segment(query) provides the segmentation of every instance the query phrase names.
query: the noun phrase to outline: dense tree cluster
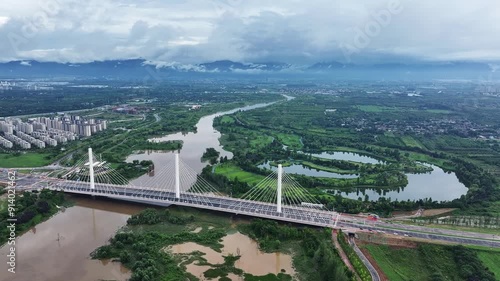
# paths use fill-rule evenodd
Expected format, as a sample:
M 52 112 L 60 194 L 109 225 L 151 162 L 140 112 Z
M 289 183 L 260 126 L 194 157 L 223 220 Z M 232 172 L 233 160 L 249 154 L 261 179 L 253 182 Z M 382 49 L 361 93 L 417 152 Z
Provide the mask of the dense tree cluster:
M 151 225 L 159 223 L 163 221 L 169 223 L 183 225 L 194 221 L 194 216 L 185 217 L 173 215 L 167 210 L 162 210 L 150 209 L 148 208 L 140 213 L 131 216 L 126 222 L 130 225 Z
M 56 192 L 48 190 L 42 190 L 40 193 L 36 192 L 25 192 L 16 197 L 15 208 L 16 220 L 17 218 L 16 227 L 16 233 L 20 233 L 39 223 L 43 220 L 49 217 L 57 211 L 57 206 L 63 205 L 64 201 L 64 197 L 63 193 Z M 7 219 L 10 218 L 7 207 L 0 212 L 0 232 L 1 236 L 0 240 L 0 244 L 4 244 L 9 236 L 9 232 Z
M 449 249 L 452 253 L 461 277 L 468 281 L 492 281 L 497 280 L 492 272 L 485 268 L 483 264 L 474 251 L 461 245 L 453 246 Z
M 266 251 L 275 251 L 280 250 L 284 242 L 299 241 L 301 246 L 302 255 L 310 261 L 310 275 L 307 276 L 308 280 L 328 281 L 333 280 L 344 281 L 351 280 L 353 275 L 345 266 L 332 244 L 329 229 L 321 230 L 315 230 L 308 228 L 300 228 L 283 225 L 281 225 L 274 221 L 268 220 L 255 219 L 248 225 L 242 226 L 242 230 L 258 241 L 260 247 Z
M 202 158 L 204 160 L 209 160 L 211 164 L 215 164 L 216 163 L 218 158 L 220 154 L 215 148 L 207 148 L 205 152 L 203 153 Z

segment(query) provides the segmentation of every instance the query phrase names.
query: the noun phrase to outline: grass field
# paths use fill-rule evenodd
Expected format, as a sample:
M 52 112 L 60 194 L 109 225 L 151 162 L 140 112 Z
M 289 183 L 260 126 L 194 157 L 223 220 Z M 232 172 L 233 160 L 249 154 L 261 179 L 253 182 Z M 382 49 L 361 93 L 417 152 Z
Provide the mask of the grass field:
M 496 280 L 500 280 L 500 250 L 494 251 L 496 250 L 477 250 L 477 253 L 479 258 L 487 268 L 495 274 L 495 276 Z
M 233 180 L 236 178 L 240 181 L 248 183 L 251 185 L 257 184 L 258 183 L 264 179 L 264 176 L 254 174 L 243 170 L 237 166 L 231 163 L 223 163 L 225 164 L 218 165 L 215 169 L 215 173 L 223 175 Z
M 269 144 L 272 143 L 273 139 L 273 137 L 264 135 L 253 134 L 251 138 L 248 139 L 250 147 L 255 148 L 260 148 L 264 147 Z
M 425 149 L 425 147 L 417 140 L 410 136 L 405 136 L 401 137 L 401 138 L 403 142 L 404 142 L 406 146 L 411 147 L 417 147 L 423 149 Z
M 460 276 L 457 275 L 458 269 L 453 255 L 446 246 L 434 244 L 419 244 L 418 248 L 405 248 L 382 245 L 369 244 L 363 246 L 376 261 L 381 269 L 389 280 L 430 280 L 433 274 L 440 273 L 447 280 L 461 280 Z M 481 262 L 493 272 L 497 280 L 500 280 L 500 267 L 497 266 L 500 264 L 500 249 L 493 249 L 474 247 L 470 247 L 476 252 Z
M 395 248 L 382 245 L 365 245 L 366 249 L 370 252 L 371 256 L 375 259 L 379 266 L 386 275 L 390 281 L 418 280 L 428 280 L 431 273 L 431 271 L 426 264 L 421 258 L 417 249 Z
M 293 135 L 280 133 L 276 135 L 278 140 L 279 141 L 283 144 L 291 147 L 295 149 L 299 149 L 303 146 L 300 140 L 300 137 L 296 135 Z
M 441 168 L 448 170 L 453 170 L 454 168 L 453 164 L 446 160 L 442 159 L 434 158 L 430 156 L 423 154 L 412 152 L 408 152 L 409 154 L 409 158 L 412 160 L 433 164 Z
M 7 198 L 0 198 L 0 212 L 1 212 L 5 209 L 7 208 L 8 202 L 6 199 Z
M 229 116 L 225 115 L 221 117 L 221 121 L 219 121 L 223 124 L 230 124 L 235 122 L 234 118 L 233 118 Z
M 0 168 L 12 168 L 33 167 L 38 167 L 45 166 L 51 163 L 53 159 L 47 159 L 48 154 L 38 153 L 33 153 L 30 152 L 17 156 L 10 154 L 0 154 Z

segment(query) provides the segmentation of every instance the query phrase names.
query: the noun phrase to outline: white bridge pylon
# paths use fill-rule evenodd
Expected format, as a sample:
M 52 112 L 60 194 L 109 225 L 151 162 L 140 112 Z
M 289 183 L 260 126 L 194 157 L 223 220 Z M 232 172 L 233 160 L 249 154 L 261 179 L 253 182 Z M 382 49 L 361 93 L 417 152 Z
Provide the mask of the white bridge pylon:
M 138 200 L 142 202 L 160 202 L 168 204 L 176 204 L 241 214 L 253 215 L 259 217 L 316 225 L 336 226 L 340 218 L 339 214 L 327 209 L 317 198 L 285 172 L 281 164 L 278 165 L 277 169 L 244 194 L 238 198 L 232 198 L 221 192 L 182 161 L 179 154 L 175 153 L 170 162 L 154 168 L 154 175 L 144 175 L 133 181 L 133 184 L 116 170 L 127 172 L 128 166 L 113 168 L 110 164 L 96 156 L 89 147 L 88 156 L 81 159 L 71 168 L 57 175 L 51 174 L 51 188 L 61 189 L 67 192 L 92 195 L 98 195 L 127 200 Z
M 275 213 L 281 216 L 319 216 L 328 215 L 331 222 L 336 226 L 341 217 L 340 214 L 328 209 L 313 195 L 305 188 L 300 185 L 292 176 L 284 172 L 281 164 L 278 164 L 277 169 L 243 195 L 239 199 L 231 208 L 238 210 L 245 210 L 249 211 L 255 205 L 251 202 L 263 202 L 265 206 L 254 210 L 256 212 Z

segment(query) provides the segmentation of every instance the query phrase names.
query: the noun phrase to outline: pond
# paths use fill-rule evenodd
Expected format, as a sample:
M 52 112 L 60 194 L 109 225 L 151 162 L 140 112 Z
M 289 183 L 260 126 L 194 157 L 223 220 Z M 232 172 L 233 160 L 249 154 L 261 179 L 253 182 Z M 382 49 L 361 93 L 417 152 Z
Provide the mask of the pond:
M 342 174 L 330 172 L 319 170 L 298 164 L 293 164 L 289 166 L 283 167 L 283 171 L 289 174 L 296 174 L 309 176 L 316 177 L 339 178 L 355 178 L 359 176 L 352 174 Z M 270 162 L 266 162 L 266 163 L 258 165 L 259 168 L 265 168 L 274 171 L 278 168 L 270 165 Z
M 368 189 L 357 192 L 341 193 L 339 194 L 352 199 L 358 199 L 359 196 L 364 200 L 365 194 L 369 196 L 369 200 L 374 201 L 378 200 L 381 197 L 391 198 L 391 200 L 415 200 L 427 198 L 431 198 L 436 201 L 451 200 L 459 198 L 467 193 L 467 188 L 464 184 L 460 183 L 455 173 L 448 173 L 436 166 L 430 165 L 433 169 L 433 171 L 429 173 L 419 174 L 407 174 L 408 180 L 408 185 L 399 191 L 393 191 L 378 193 L 377 191 Z
M 311 156 L 319 158 L 329 159 L 334 160 L 338 160 L 351 161 L 370 164 L 382 164 L 385 162 L 381 161 L 377 160 L 377 159 L 355 153 L 349 152 L 323 152 L 320 154 L 311 154 Z

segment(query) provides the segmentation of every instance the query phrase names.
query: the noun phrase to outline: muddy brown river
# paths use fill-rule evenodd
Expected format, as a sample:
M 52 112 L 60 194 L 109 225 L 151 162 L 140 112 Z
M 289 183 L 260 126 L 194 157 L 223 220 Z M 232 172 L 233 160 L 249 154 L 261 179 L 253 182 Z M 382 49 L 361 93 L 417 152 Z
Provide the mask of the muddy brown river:
M 60 212 L 48 220 L 38 225 L 18 238 L 16 244 L 16 251 L 17 261 L 15 274 L 7 273 L 7 265 L 3 262 L 0 277 L 0 281 L 67 281 L 124 280 L 130 277 L 130 272 L 118 263 L 106 261 L 91 260 L 89 255 L 93 250 L 106 243 L 114 234 L 117 230 L 125 224 L 130 215 L 140 212 L 145 207 L 128 203 L 115 201 L 95 200 L 91 198 L 74 198 L 76 205 Z M 5 257 L 8 251 L 7 244 L 0 249 L 0 256 Z
M 224 246 L 221 253 L 217 252 L 210 248 L 194 243 L 190 242 L 174 245 L 166 248 L 165 250 L 175 254 L 188 254 L 196 251 L 200 251 L 206 255 L 202 256 L 211 264 L 221 264 L 225 262 L 223 257 L 231 254 L 235 256 L 239 254 L 240 258 L 235 264 L 235 267 L 243 270 L 244 272 L 259 276 L 271 273 L 278 274 L 283 270 L 288 274 L 293 275 L 295 272 L 292 265 L 292 256 L 281 253 L 265 253 L 259 250 L 258 243 L 247 236 L 237 232 L 228 235 L 224 237 L 222 243 Z M 203 272 L 210 268 L 209 266 L 196 265 L 196 263 L 191 263 L 187 265 L 188 271 L 202 280 L 208 280 L 203 277 Z M 239 280 L 242 278 L 234 275 L 231 280 Z

